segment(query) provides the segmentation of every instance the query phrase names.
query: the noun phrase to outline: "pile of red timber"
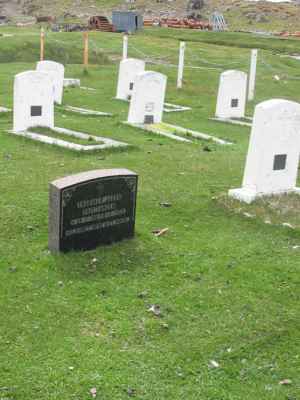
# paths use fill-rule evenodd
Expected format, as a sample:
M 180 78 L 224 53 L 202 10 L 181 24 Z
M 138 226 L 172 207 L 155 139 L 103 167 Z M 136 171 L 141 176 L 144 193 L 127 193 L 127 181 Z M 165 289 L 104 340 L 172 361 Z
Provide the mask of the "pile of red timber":
M 144 26 L 158 26 L 176 28 L 194 29 L 207 30 L 212 30 L 212 26 L 207 21 L 203 21 L 185 18 L 179 19 L 181 18 L 163 18 L 159 19 L 157 18 L 155 19 L 145 19 L 144 22 Z
M 114 27 L 105 16 L 94 16 L 90 18 L 89 23 L 89 29 L 94 30 L 98 30 L 106 32 L 114 32 Z
M 289 37 L 296 37 L 300 38 L 300 31 L 296 31 L 292 33 L 287 31 L 281 31 L 283 32 L 275 33 L 275 36 L 279 36 L 284 38 Z

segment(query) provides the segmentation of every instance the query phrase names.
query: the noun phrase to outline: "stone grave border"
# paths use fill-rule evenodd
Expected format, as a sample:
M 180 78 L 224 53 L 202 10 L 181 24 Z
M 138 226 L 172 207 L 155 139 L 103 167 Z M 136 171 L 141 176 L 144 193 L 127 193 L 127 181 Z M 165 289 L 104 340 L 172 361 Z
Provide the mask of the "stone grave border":
M 63 85 L 63 87 L 80 87 L 80 79 L 72 78 L 64 78 Z
M 189 111 L 193 109 L 191 107 L 176 105 L 178 104 L 169 103 L 165 102 L 164 105 L 164 112 L 168 113 L 175 112 Z
M 7 133 L 31 139 L 40 142 L 57 146 L 59 147 L 81 152 L 90 152 L 99 150 L 103 150 L 111 148 L 115 148 L 126 147 L 130 146 L 129 144 L 111 139 L 105 138 L 106 137 L 95 136 L 85 133 L 75 131 L 64 128 L 55 127 L 51 129 L 55 132 L 62 133 L 71 137 L 88 140 L 90 137 L 95 141 L 100 142 L 103 144 L 95 145 L 83 145 L 66 141 L 61 139 L 54 138 L 50 136 L 40 134 L 28 131 L 16 132 L 11 130 Z
M 64 110 L 69 112 L 78 113 L 82 115 L 93 116 L 112 117 L 113 115 L 112 113 L 108 113 L 94 110 L 77 107 L 66 105 L 65 107 L 64 105 Z
M 223 145 L 233 145 L 233 143 L 219 138 L 211 135 L 189 129 L 185 128 L 175 125 L 164 123 L 161 124 L 172 130 L 173 128 L 175 132 L 181 133 L 187 136 L 187 137 L 191 137 L 197 139 L 215 142 L 216 144 Z M 150 132 L 170 138 L 182 142 L 193 143 L 191 140 L 163 130 L 163 126 L 159 127 L 154 126 L 157 124 L 135 124 L 125 121 L 124 124 Z
M 252 127 L 252 118 L 250 117 L 244 117 L 244 119 L 249 120 L 249 122 L 243 121 L 239 119 L 229 118 L 213 117 L 208 119 L 218 122 L 226 123 L 243 126 Z
M 0 107 L 0 113 L 8 113 L 12 111 L 12 109 L 4 107 Z

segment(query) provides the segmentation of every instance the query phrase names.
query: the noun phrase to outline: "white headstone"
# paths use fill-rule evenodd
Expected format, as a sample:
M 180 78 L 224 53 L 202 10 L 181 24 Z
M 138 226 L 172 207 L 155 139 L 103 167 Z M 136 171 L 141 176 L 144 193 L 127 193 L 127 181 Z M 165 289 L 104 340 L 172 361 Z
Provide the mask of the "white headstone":
M 216 117 L 221 118 L 243 118 L 245 115 L 245 111 L 247 91 L 247 74 L 241 71 L 229 70 L 224 72 L 220 76 L 219 88 L 218 92 L 216 112 Z
M 162 119 L 166 88 L 167 81 L 167 77 L 163 74 L 151 71 L 147 71 L 137 75 L 135 82 L 129 109 L 128 122 L 136 124 L 143 124 L 160 123 Z
M 133 89 L 134 85 L 134 81 L 137 74 L 145 71 L 145 62 L 142 60 L 130 58 L 122 60 L 120 63 L 119 70 L 118 82 L 117 93 L 116 98 L 122 100 L 129 100 L 132 94 Z
M 54 91 L 52 79 L 47 73 L 36 71 L 26 71 L 15 76 L 14 85 L 14 117 L 13 130 L 16 132 L 21 132 L 26 130 L 31 127 L 38 126 L 53 128 L 54 126 Z
M 297 192 L 300 190 L 296 186 L 299 159 L 300 145 L 300 104 L 286 100 L 274 99 L 261 103 L 256 106 L 243 181 L 242 188 L 230 190 L 229 195 L 242 201 L 249 203 L 259 197 L 266 195 L 274 195 L 289 192 Z
M 37 63 L 37 71 L 41 71 L 46 72 L 50 75 L 53 81 L 54 87 L 54 97 L 55 101 L 58 105 L 62 103 L 63 96 L 64 80 L 64 67 L 62 64 L 52 61 L 41 61 Z

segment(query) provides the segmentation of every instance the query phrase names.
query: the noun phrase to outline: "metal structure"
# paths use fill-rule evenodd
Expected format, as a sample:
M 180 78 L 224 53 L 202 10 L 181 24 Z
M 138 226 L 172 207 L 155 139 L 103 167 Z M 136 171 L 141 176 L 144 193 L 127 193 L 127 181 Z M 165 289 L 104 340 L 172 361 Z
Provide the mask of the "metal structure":
M 210 25 L 213 27 L 213 31 L 223 31 L 227 30 L 227 25 L 224 17 L 223 14 L 217 11 L 214 11 L 210 17 Z
M 134 11 L 113 11 L 112 16 L 112 23 L 116 32 L 125 32 L 132 33 L 137 31 L 138 30 L 143 28 L 143 16 L 140 14 Z

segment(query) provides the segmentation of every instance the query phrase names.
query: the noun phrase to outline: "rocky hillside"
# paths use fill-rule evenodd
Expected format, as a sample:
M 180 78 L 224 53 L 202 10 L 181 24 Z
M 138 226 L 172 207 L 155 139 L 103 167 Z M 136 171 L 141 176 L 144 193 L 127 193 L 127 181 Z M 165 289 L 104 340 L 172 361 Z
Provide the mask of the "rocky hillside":
M 50 16 L 73 18 L 82 20 L 86 20 L 89 16 L 102 14 L 110 16 L 112 9 L 128 9 L 135 8 L 141 11 L 146 17 L 165 16 L 176 16 L 180 17 L 188 15 L 194 15 L 206 20 L 213 10 L 218 10 L 223 12 L 231 29 L 266 30 L 270 31 L 287 30 L 300 30 L 300 5 L 296 3 L 274 3 L 263 1 L 258 2 L 241 0 L 136 0 L 130 3 L 123 0 L 54 0 L 50 1 L 40 0 L 0 0 L 0 14 L 15 18 L 26 18 L 26 16 Z

